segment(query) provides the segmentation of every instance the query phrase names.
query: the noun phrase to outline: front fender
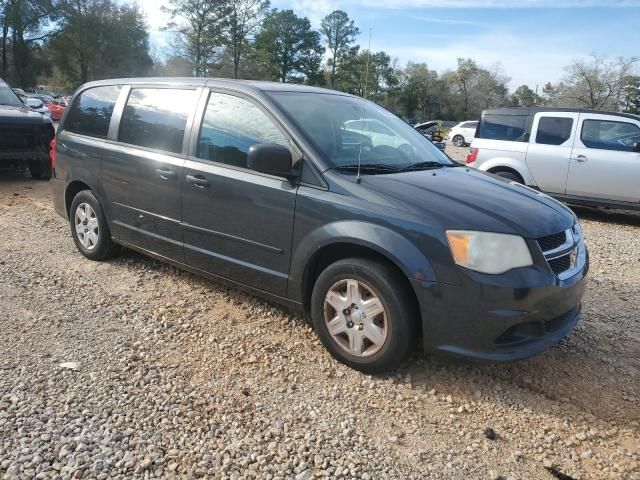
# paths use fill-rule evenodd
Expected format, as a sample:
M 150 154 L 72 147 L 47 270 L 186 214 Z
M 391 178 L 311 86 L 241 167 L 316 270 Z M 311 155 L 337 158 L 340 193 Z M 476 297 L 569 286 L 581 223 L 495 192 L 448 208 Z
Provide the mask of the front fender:
M 391 229 L 375 224 L 359 221 L 341 221 L 322 226 L 310 232 L 298 242 L 292 256 L 288 293 L 288 297 L 296 301 L 303 302 L 305 273 L 307 266 L 312 264 L 314 257 L 326 247 L 337 244 L 348 244 L 360 246 L 370 249 L 382 255 L 391 261 L 410 279 L 418 279 L 423 282 L 435 282 L 434 270 L 425 255 L 409 240 Z

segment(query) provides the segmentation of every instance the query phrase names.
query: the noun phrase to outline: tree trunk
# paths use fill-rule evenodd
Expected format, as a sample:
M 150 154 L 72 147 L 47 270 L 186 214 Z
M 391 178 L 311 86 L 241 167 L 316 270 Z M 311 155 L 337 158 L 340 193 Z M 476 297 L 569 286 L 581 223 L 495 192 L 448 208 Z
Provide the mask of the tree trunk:
M 6 79 L 8 70 L 8 66 L 7 62 L 8 62 L 7 54 L 9 27 L 7 18 L 5 17 L 2 29 L 2 78 Z

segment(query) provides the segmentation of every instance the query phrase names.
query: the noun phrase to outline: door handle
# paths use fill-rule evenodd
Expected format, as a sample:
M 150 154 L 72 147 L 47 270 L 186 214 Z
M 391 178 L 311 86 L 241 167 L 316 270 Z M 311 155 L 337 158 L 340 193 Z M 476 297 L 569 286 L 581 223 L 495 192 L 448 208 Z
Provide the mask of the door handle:
M 203 188 L 207 187 L 211 184 L 210 183 L 207 179 L 200 175 L 192 176 L 194 175 L 187 175 L 186 178 L 187 183 L 193 184 L 195 186 L 199 188 Z
M 587 158 L 585 155 L 577 155 L 575 158 L 577 163 L 583 163 L 587 162 L 588 159 Z
M 158 168 L 160 169 L 156 169 L 156 171 L 161 178 L 165 180 L 176 177 L 176 172 L 173 170 L 166 169 L 162 169 Z

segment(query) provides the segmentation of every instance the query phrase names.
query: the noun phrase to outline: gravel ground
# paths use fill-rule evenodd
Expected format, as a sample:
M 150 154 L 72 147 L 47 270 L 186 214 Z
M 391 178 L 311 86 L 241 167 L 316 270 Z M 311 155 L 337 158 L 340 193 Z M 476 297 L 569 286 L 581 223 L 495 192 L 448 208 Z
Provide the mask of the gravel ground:
M 446 148 L 445 152 L 455 161 L 462 164 L 466 164 L 466 158 L 469 153 L 470 147 L 464 147 L 460 148 L 453 146 L 452 142 L 446 141 Z
M 392 376 L 364 376 L 333 361 L 321 346 L 305 318 L 235 290 L 228 289 L 131 252 L 107 263 L 91 263 L 76 251 L 64 221 L 53 213 L 48 185 L 16 173 L 0 175 L 0 478 L 222 478 L 501 479 L 605 478 L 640 479 L 640 214 L 579 210 L 593 261 L 582 321 L 571 336 L 539 357 L 511 364 L 479 365 L 417 354 Z

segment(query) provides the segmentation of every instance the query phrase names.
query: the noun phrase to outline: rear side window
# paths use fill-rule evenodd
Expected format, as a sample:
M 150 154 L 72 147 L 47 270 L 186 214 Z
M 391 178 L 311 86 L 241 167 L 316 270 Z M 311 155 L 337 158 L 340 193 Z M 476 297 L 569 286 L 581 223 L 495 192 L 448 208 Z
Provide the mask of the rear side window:
M 538 125 L 538 129 L 536 135 L 536 144 L 556 145 L 560 145 L 566 142 L 570 138 L 573 125 L 573 119 L 569 118 L 553 117 L 540 117 Z
M 251 102 L 245 99 L 231 95 L 219 93 L 211 93 L 203 121 L 198 143 L 197 156 L 203 159 L 245 168 L 247 167 L 247 153 L 250 147 L 257 144 L 268 143 L 288 146 L 288 140 L 272 120 L 261 110 Z
M 587 148 L 622 151 L 633 151 L 635 143 L 640 143 L 640 127 L 632 123 L 604 120 L 585 120 L 582 127 L 581 138 L 582 142 Z
M 122 88 L 121 86 L 106 86 L 102 87 L 97 87 L 86 90 L 77 97 L 71 106 L 67 115 L 64 126 L 64 130 L 75 133 L 98 138 L 107 138 L 111 119 L 114 110 L 115 104 Z
M 526 141 L 525 135 L 527 127 L 528 116 L 504 115 L 490 115 L 483 115 L 478 131 L 478 138 L 512 141 Z
M 468 129 L 473 129 L 475 130 L 477 126 L 477 122 L 467 122 L 463 124 L 462 123 L 461 128 Z
M 187 122 L 196 105 L 196 90 L 140 88 L 132 88 L 120 122 L 118 141 L 125 143 L 172 153 L 181 153 Z

